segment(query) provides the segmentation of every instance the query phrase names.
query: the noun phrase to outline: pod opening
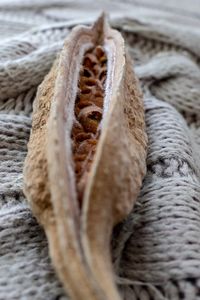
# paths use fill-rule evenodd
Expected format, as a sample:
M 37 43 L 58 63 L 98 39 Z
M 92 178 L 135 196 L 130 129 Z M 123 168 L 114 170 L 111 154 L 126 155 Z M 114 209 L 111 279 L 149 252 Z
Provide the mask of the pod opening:
M 71 136 L 72 140 L 72 148 L 75 170 L 76 186 L 78 199 L 80 207 L 81 207 L 86 184 L 96 150 L 99 137 L 100 137 L 100 124 L 102 120 L 105 91 L 105 84 L 107 73 L 107 58 L 105 50 L 102 45 L 96 45 L 85 52 L 79 74 L 78 91 L 75 102 L 74 111 L 75 119 L 72 128 Z

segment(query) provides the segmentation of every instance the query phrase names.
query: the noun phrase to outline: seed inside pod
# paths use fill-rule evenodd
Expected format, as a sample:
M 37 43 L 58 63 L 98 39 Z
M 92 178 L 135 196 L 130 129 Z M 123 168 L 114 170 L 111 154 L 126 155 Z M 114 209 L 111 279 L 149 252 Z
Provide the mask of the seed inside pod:
M 72 128 L 72 132 L 71 136 L 73 144 L 73 160 L 74 158 L 77 191 L 79 203 L 81 205 L 87 179 L 96 149 L 98 140 L 100 135 L 100 123 L 102 118 L 104 97 L 105 93 L 105 82 L 107 70 L 107 58 L 103 46 L 98 45 L 88 50 L 84 55 L 83 62 L 80 69 L 78 85 L 78 92 L 76 97 L 74 110 L 75 120 Z

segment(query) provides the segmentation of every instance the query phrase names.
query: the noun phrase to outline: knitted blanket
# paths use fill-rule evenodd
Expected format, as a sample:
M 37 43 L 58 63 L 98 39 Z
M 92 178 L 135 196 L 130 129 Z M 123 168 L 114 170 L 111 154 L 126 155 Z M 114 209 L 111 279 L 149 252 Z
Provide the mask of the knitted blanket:
M 152 300 L 173 299 L 200 300 L 200 135 L 200 8 L 196 0 L 190 1 L 191 5 L 174 6 L 173 1 L 169 1 L 170 5 L 157 0 L 145 1 L 102 1 L 36 0 L 2 0 L 0 4 L 0 300 L 47 300 L 68 299 L 54 271 L 49 258 L 47 241 L 44 232 L 33 216 L 22 191 L 23 181 L 22 172 L 31 126 L 32 106 L 37 88 L 49 70 L 58 52 L 62 47 L 64 39 L 75 24 L 89 24 L 104 9 L 110 13 L 111 24 L 122 32 L 134 62 L 134 69 L 139 78 L 144 95 L 146 122 L 149 141 L 147 163 L 148 170 L 137 202 L 132 212 L 125 221 L 114 229 L 112 245 L 113 261 L 117 282 L 124 300 Z

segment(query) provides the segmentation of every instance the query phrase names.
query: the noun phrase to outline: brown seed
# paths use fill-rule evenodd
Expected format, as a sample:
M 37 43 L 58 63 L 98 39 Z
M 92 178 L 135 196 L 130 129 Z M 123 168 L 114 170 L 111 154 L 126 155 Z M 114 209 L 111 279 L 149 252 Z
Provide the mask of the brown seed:
M 95 53 L 97 58 L 99 59 L 103 57 L 104 55 L 105 57 L 105 52 L 102 46 L 98 45 L 95 49 Z
M 80 132 L 82 133 L 78 133 L 74 138 L 76 142 L 81 142 L 87 139 L 90 139 L 92 136 L 92 134 L 88 132 L 89 133 L 83 132 L 84 133 Z

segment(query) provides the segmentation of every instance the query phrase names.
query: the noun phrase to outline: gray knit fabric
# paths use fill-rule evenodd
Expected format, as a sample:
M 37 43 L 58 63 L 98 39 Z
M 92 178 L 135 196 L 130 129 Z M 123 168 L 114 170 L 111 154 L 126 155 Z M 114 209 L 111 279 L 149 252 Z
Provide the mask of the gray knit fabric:
M 32 107 L 37 88 L 50 68 L 58 52 L 62 47 L 63 41 L 74 25 L 81 23 L 90 23 L 103 8 L 110 12 L 112 25 L 122 32 L 135 63 L 135 70 L 139 78 L 144 94 L 146 122 L 149 141 L 147 164 L 148 169 L 141 192 L 133 211 L 123 223 L 118 225 L 114 230 L 112 244 L 113 262 L 117 280 L 123 300 L 174 300 L 178 299 L 193 300 L 200 300 L 200 159 L 199 155 L 200 143 L 200 6 L 197 0 L 190 1 L 190 5 L 184 0 L 180 6 L 173 1 L 164 4 L 161 0 L 139 1 L 98 1 L 38 0 L 2 0 L 0 4 L 0 300 L 37 300 L 68 300 L 50 262 L 45 234 L 33 216 L 22 192 L 22 170 L 30 132 Z

